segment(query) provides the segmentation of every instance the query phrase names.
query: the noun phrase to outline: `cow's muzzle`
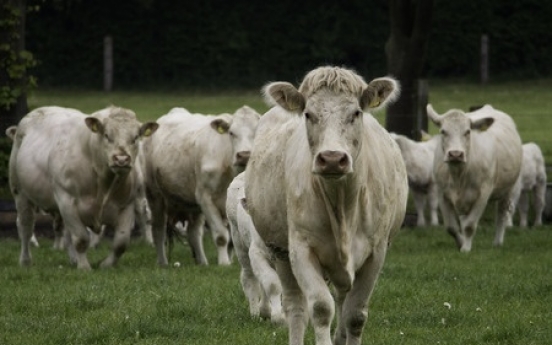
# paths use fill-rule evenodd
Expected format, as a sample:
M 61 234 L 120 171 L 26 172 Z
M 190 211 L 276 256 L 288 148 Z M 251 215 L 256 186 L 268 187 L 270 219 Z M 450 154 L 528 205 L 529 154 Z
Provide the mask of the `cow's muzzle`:
M 235 157 L 235 161 L 234 165 L 239 166 L 245 167 L 247 164 L 250 157 L 250 151 L 239 151 L 241 152 L 237 152 Z
M 465 156 L 464 151 L 458 150 L 451 150 L 447 152 L 446 157 L 446 162 L 451 163 L 461 163 L 465 162 Z
M 339 151 L 326 150 L 318 153 L 315 159 L 315 173 L 322 175 L 325 177 L 338 178 L 350 172 L 351 170 L 351 163 L 349 157 L 345 152 Z

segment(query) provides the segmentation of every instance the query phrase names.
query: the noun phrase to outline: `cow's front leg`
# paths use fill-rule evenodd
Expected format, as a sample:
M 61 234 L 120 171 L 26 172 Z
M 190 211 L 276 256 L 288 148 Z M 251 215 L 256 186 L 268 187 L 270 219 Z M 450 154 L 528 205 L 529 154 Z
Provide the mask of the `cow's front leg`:
M 461 248 L 464 242 L 464 238 L 460 230 L 459 223 L 456 214 L 452 205 L 445 199 L 441 199 L 439 204 L 443 218 L 443 222 L 445 227 L 447 231 L 455 240 L 456 244 L 459 250 Z
M 350 291 L 338 290 L 338 301 L 342 299 L 343 303 L 337 303 L 340 313 L 334 339 L 336 345 L 360 345 L 363 329 L 368 316 L 368 303 L 385 260 L 387 249 L 387 243 L 383 243 L 377 248 L 374 251 L 357 272 Z
M 470 252 L 472 247 L 473 241 L 474 236 L 475 236 L 479 220 L 481 217 L 485 209 L 487 203 L 488 197 L 479 197 L 474 204 L 473 204 L 469 213 L 467 216 L 461 216 L 460 221 L 462 232 L 464 235 L 464 242 L 460 248 L 460 252 Z M 504 218 L 504 225 L 506 221 L 506 218 Z
M 328 286 L 324 280 L 322 268 L 317 257 L 308 244 L 297 231 L 291 226 L 289 231 L 290 233 L 290 261 L 293 272 L 301 289 L 307 300 L 309 315 L 314 327 L 315 339 L 316 345 L 332 345 L 331 339 L 330 328 L 334 316 L 335 310 L 334 302 Z
M 131 204 L 121 211 L 118 218 L 118 223 L 114 230 L 114 235 L 112 251 L 111 252 L 106 259 L 104 259 L 100 266 L 104 268 L 115 266 L 119 259 L 126 250 L 130 242 L 131 234 L 135 219 L 134 206 Z
M 86 253 L 90 242 L 88 230 L 81 220 L 75 207 L 65 207 L 60 209 L 61 216 L 63 219 L 63 223 L 65 228 L 68 247 L 67 248 L 71 261 L 76 263 L 78 269 L 91 270 L 91 268 Z M 70 205 L 73 203 L 62 203 L 65 205 Z
M 305 297 L 302 292 L 293 273 L 291 266 L 290 261 L 277 259 L 275 261 L 275 266 L 282 285 L 282 303 L 287 320 L 289 336 L 289 345 L 303 345 L 304 341 L 304 336 L 308 321 L 307 305 Z

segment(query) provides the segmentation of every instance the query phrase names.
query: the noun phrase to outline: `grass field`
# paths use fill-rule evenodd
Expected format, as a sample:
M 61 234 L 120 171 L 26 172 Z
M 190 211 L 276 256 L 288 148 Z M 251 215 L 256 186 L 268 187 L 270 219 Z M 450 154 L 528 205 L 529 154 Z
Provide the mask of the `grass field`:
M 171 262 L 182 262 L 181 268 L 156 268 L 154 250 L 136 238 L 117 268 L 82 273 L 69 266 L 66 253 L 51 250 L 51 240 L 39 238 L 42 246 L 33 250 L 34 267 L 22 269 L 17 264 L 19 245 L 15 239 L 4 239 L 0 244 L 0 294 L 1 298 L 0 327 L 0 343 L 8 345 L 107 344 L 236 344 L 267 345 L 287 343 L 287 331 L 262 320 L 252 319 L 239 283 L 239 267 L 235 261 L 230 267 L 213 266 L 201 267 L 193 265 L 189 248 L 180 244 L 174 248 Z M 507 231 L 504 248 L 493 248 L 491 244 L 494 230 L 483 225 L 476 236 L 473 251 L 467 255 L 456 251 L 452 239 L 440 228 L 404 229 L 394 242 L 372 299 L 370 313 L 363 337 L 363 344 L 499 344 L 548 345 L 552 336 L 552 308 L 552 226 L 526 231 L 516 228 Z M 106 239 L 99 249 L 89 252 L 90 262 L 99 262 L 110 248 Z M 205 240 L 209 260 L 216 263 L 216 253 L 210 240 Z M 308 329 L 306 344 L 314 344 L 312 329 Z

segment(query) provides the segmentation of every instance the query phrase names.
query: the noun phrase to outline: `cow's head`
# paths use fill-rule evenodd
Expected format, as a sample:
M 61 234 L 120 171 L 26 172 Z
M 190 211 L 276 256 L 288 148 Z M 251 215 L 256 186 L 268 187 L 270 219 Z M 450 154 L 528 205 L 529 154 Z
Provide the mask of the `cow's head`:
M 466 163 L 470 154 L 471 138 L 471 134 L 472 130 L 485 130 L 493 124 L 494 120 L 492 117 L 474 118 L 468 116 L 460 110 L 453 109 L 448 111 L 443 115 L 439 115 L 429 103 L 427 106 L 427 116 L 440 128 L 441 140 L 441 147 L 443 154 L 444 161 L 449 164 L 453 164 L 457 165 Z
M 98 136 L 98 154 L 102 154 L 110 169 L 115 173 L 127 173 L 133 166 L 139 150 L 138 144 L 140 139 L 151 135 L 157 130 L 158 124 L 154 122 L 148 122 L 144 124 L 140 124 L 132 111 L 126 109 L 115 107 L 110 107 L 93 114 L 85 119 L 85 123 L 90 130 Z
M 351 70 L 335 67 L 320 67 L 308 73 L 298 90 L 292 84 L 285 82 L 276 82 L 268 84 L 264 89 L 265 98 L 269 104 L 278 105 L 290 112 L 301 114 L 304 118 L 310 150 L 313 158 L 312 165 L 312 172 L 326 178 L 340 178 L 353 171 L 353 163 L 362 145 L 363 131 L 363 115 L 365 110 L 375 110 L 380 109 L 390 102 L 397 98 L 399 91 L 398 83 L 392 78 L 378 78 L 367 84 L 363 79 Z
M 260 116 L 255 110 L 247 106 L 243 106 L 232 115 L 219 116 L 211 122 L 211 127 L 218 133 L 222 135 L 228 135 L 231 141 L 232 147 L 232 163 L 237 173 L 243 172 L 248 162 L 253 143 L 255 133 Z

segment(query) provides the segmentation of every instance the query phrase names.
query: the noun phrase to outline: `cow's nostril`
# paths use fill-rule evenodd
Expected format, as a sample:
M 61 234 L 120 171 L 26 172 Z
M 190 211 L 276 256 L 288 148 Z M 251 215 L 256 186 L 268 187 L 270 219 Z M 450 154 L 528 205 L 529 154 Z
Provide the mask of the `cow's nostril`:
M 319 153 L 316 158 L 316 164 L 320 173 L 325 174 L 343 174 L 348 172 L 350 165 L 349 159 L 347 154 L 343 152 L 339 151 L 334 151 L 328 150 Z

